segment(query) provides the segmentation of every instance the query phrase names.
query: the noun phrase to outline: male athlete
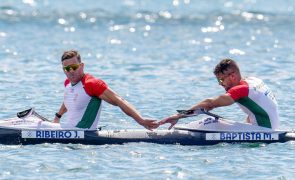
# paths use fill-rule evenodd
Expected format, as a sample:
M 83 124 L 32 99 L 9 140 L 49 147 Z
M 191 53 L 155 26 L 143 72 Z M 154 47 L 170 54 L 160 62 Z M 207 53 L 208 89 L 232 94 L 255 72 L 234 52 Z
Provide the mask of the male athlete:
M 100 116 L 102 101 L 105 101 L 115 106 L 119 106 L 123 112 L 134 119 L 138 123 L 149 130 L 159 127 L 155 120 L 145 119 L 140 115 L 132 105 L 122 98 L 109 87 L 103 80 L 95 78 L 89 74 L 84 73 L 84 64 L 81 60 L 80 54 L 76 50 L 65 51 L 62 56 L 61 60 L 64 72 L 67 77 L 64 84 L 65 86 L 64 99 L 62 104 L 59 110 L 55 115 L 54 122 L 59 123 L 61 117 L 67 112 L 67 121 L 61 127 L 72 128 L 96 129 Z
M 242 78 L 240 72 L 239 68 L 237 64 L 234 60 L 230 59 L 224 59 L 218 64 L 217 64 L 214 70 L 214 73 L 219 83 L 226 91 L 226 93 L 214 98 L 209 98 L 202 101 L 191 107 L 190 110 L 194 110 L 198 108 L 203 108 L 207 110 L 211 110 L 218 107 L 231 105 L 236 102 L 239 106 L 248 116 L 245 122 L 258 126 L 268 128 L 275 130 L 279 128 L 279 119 L 278 114 L 277 103 L 275 97 L 271 91 L 264 83 L 262 80 L 254 77 L 250 77 Z M 185 117 L 180 114 L 175 114 L 160 121 L 159 124 L 171 123 L 170 129 L 177 123 L 179 119 Z

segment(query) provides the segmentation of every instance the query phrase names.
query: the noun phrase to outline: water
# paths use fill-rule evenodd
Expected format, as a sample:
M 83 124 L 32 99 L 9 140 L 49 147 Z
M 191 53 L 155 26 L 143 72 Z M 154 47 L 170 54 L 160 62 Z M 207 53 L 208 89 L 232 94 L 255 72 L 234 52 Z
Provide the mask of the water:
M 253 75 L 261 78 L 273 89 L 279 103 L 282 130 L 295 128 L 293 118 L 295 114 L 294 107 L 295 74 L 293 69 L 295 54 L 295 37 L 293 33 L 294 27 L 295 3 L 291 1 L 257 1 L 253 0 L 235 1 L 183 1 L 113 0 L 96 1 L 92 0 L 66 1 L 2 0 L 0 4 L 0 100 L 0 119 L 11 117 L 17 112 L 33 106 L 38 112 L 49 118 L 53 118 L 62 101 L 64 76 L 60 63 L 60 57 L 63 51 L 70 49 L 79 50 L 85 63 L 86 71 L 105 80 L 111 88 L 134 105 L 144 116 L 160 119 L 174 113 L 176 109 L 184 109 L 205 98 L 223 93 L 212 73 L 212 69 L 221 58 L 230 57 L 238 62 L 244 75 Z M 294 157 L 295 142 L 289 143 L 265 145 L 261 144 L 219 145 L 206 147 L 171 145 L 159 145 L 144 143 L 134 143 L 122 145 L 91 146 L 79 145 L 49 144 L 26 146 L 8 146 L 0 145 L 0 179 L 7 179 L 73 178 L 92 179 L 250 179 L 295 179 Z M 105 104 L 100 124 L 108 129 L 142 128 L 131 119 L 122 113 L 118 108 Z M 214 112 L 241 122 L 245 117 L 237 106 L 215 109 Z M 189 122 L 192 118 L 181 121 Z

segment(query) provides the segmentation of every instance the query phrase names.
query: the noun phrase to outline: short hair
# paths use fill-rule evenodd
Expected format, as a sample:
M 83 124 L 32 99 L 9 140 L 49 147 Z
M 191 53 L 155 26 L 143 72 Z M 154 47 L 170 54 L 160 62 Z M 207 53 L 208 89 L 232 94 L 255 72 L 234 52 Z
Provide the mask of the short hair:
M 237 63 L 233 60 L 229 58 L 225 58 L 227 59 L 223 59 L 215 66 L 214 73 L 216 76 L 221 73 L 224 74 L 229 70 L 233 70 L 234 71 L 240 73 L 239 67 L 238 67 Z
M 77 58 L 80 64 L 81 62 L 81 57 L 78 51 L 74 50 L 68 50 L 70 51 L 65 51 L 62 56 L 61 58 L 61 62 L 66 61 L 64 60 L 70 59 L 74 57 L 78 57 Z

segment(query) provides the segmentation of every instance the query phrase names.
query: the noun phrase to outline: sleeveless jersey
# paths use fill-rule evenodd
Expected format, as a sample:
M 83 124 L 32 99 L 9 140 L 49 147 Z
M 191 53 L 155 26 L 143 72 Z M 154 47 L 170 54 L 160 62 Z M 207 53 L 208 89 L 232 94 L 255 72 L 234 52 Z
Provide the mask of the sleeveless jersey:
M 89 74 L 85 74 L 81 81 L 73 86 L 68 79 L 65 81 L 64 104 L 67 109 L 67 119 L 65 123 L 63 123 L 63 127 L 70 128 L 79 128 L 92 129 L 96 129 L 100 116 L 102 100 L 99 97 L 108 87 L 104 81 L 95 78 Z
M 254 77 L 248 77 L 248 78 L 241 80 L 240 84 L 228 90 L 227 94 L 233 98 L 235 102 L 237 102 L 240 107 L 249 117 L 250 123 L 256 125 L 269 128 L 274 129 L 274 130 L 279 128 L 279 120 L 277 104 L 275 97 L 270 89 L 266 86 L 262 80 Z

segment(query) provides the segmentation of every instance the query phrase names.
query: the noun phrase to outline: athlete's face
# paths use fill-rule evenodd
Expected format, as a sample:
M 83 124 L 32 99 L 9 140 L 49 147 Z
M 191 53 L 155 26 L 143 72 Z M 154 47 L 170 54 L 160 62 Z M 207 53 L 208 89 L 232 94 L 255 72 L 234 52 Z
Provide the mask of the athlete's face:
M 228 70 L 229 71 L 227 71 L 223 73 L 219 73 L 216 77 L 218 81 L 219 85 L 220 85 L 227 91 L 231 88 L 237 85 L 239 81 L 237 83 L 236 72 Z
M 84 64 L 79 62 L 77 58 L 78 57 L 72 57 L 74 58 L 67 59 L 62 62 L 63 68 L 65 74 L 72 84 L 75 84 L 79 82 L 82 78 L 84 74 Z

